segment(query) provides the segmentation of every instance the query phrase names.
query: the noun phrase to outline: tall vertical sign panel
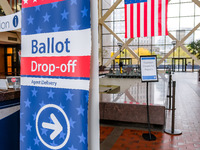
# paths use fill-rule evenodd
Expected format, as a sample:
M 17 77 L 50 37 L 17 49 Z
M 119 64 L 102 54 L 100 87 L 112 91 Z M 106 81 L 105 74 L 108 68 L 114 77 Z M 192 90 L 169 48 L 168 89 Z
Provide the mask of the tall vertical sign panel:
M 87 130 L 88 118 L 88 102 L 89 88 L 90 70 L 91 42 L 90 13 L 90 0 L 23 0 L 22 17 L 22 42 L 21 65 L 21 85 L 20 132 L 20 150 L 47 150 L 51 149 L 72 150 L 88 150 L 88 134 Z

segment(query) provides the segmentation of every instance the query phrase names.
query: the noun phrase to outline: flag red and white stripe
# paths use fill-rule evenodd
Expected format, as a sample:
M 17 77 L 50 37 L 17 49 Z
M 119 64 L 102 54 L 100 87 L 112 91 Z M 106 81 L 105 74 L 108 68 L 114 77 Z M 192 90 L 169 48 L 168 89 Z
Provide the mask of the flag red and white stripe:
M 158 36 L 163 36 L 168 35 L 167 24 L 167 14 L 168 0 L 148 0 L 141 2 L 141 0 L 125 0 L 125 38 L 147 37 Z

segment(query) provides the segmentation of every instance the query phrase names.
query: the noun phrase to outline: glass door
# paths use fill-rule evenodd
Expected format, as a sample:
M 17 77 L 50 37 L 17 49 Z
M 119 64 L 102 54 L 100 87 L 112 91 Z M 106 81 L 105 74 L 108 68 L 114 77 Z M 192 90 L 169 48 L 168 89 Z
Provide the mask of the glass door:
M 19 56 L 19 52 L 21 48 L 20 49 L 20 45 L 12 46 L 8 45 L 10 46 L 5 46 L 5 70 L 6 76 L 19 76 L 20 74 L 20 65 Z

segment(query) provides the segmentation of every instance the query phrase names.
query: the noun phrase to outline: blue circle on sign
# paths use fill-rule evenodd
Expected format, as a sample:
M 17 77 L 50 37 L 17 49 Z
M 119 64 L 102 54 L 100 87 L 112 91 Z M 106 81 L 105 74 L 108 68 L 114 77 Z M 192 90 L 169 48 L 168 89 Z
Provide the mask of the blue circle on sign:
M 65 146 L 68 141 L 70 134 L 70 124 L 68 118 L 66 114 L 62 108 L 56 105 L 52 104 L 47 104 L 41 108 L 37 114 L 36 119 L 36 131 L 39 138 L 42 143 L 47 147 L 51 149 L 60 149 Z
M 15 15 L 13 19 L 13 26 L 16 27 L 18 26 L 19 20 L 17 15 Z

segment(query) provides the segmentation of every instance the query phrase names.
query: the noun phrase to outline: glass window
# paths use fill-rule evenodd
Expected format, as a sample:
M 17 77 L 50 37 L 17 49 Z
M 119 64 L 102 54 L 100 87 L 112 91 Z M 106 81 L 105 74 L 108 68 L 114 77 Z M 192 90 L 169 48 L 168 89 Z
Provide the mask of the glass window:
M 111 22 L 105 22 L 105 23 L 113 32 L 113 23 Z M 109 33 L 110 35 L 110 32 L 103 26 L 102 25 L 103 34 Z
M 155 39 L 154 44 L 160 44 L 158 45 L 165 44 L 165 38 L 166 40 L 165 36 L 157 36 L 153 39 Z
M 115 21 L 122 20 L 124 20 L 125 16 L 124 18 L 124 9 L 123 8 L 121 9 L 115 9 L 114 12 L 114 17 Z
M 191 0 L 170 0 L 168 7 L 168 30 L 176 39 L 180 40 L 186 36 L 196 25 L 200 23 L 200 8 Z M 158 56 L 158 60 L 160 60 L 171 50 L 173 50 L 172 39 L 168 36 L 157 36 L 155 37 L 149 37 L 135 38 L 129 43 L 129 48 L 139 55 L 146 54 L 155 54 Z M 129 40 L 124 38 L 125 29 L 124 12 L 124 0 L 122 1 L 106 20 L 105 22 L 110 28 L 122 41 L 127 42 L 125 41 Z M 112 53 L 117 51 L 119 48 L 117 45 L 118 42 L 114 36 L 110 33 L 103 27 L 102 49 L 103 53 L 103 62 L 105 63 L 111 57 Z M 200 39 L 200 28 L 187 38 L 183 44 L 186 45 L 195 40 Z M 103 15 L 117 0 L 102 0 L 103 6 L 103 11 Z M 177 48 L 179 49 L 175 51 L 174 56 L 178 57 L 181 56 L 185 56 L 185 52 L 182 52 L 181 48 Z M 171 59 L 173 56 L 173 52 L 162 64 L 166 65 L 167 64 L 171 64 Z M 138 60 L 132 57 L 132 63 L 137 65 Z M 129 54 L 128 50 L 125 50 L 125 54 L 129 59 Z
M 168 3 L 172 4 L 174 3 L 178 3 L 182 0 L 172 0 Z
M 192 2 L 192 0 L 181 0 L 181 2 Z
M 193 27 L 194 29 L 194 17 L 181 17 L 180 20 L 180 29 L 192 30 Z
M 103 47 L 103 58 L 112 58 L 110 57 L 114 54 L 113 51 L 113 47 Z
M 123 22 L 121 21 L 116 21 L 118 22 L 114 22 L 114 32 L 117 33 L 121 33 L 125 34 L 125 24 L 123 20 Z M 125 36 L 125 35 L 124 34 L 124 36 Z
M 179 29 L 179 18 L 178 17 L 176 18 L 168 18 L 168 30 L 174 30 Z
M 105 21 L 113 21 L 114 20 L 113 15 L 113 13 L 111 13 L 106 19 Z M 104 16 L 104 15 L 107 11 L 108 10 L 103 10 L 102 12 L 102 16 Z
M 102 36 L 103 40 L 103 46 L 113 46 L 113 35 L 104 35 Z
M 7 48 L 7 54 L 12 54 L 12 48 Z
M 178 17 L 179 15 L 179 4 L 172 4 L 170 5 L 169 3 L 168 8 L 168 17 Z
M 199 24 L 200 22 L 200 17 L 195 17 L 195 26 Z
M 181 6 L 180 11 L 180 16 L 193 16 L 194 14 L 194 3 L 183 3 L 179 6 Z
M 194 38 L 195 42 L 197 40 L 200 40 L 200 30 L 196 30 L 198 31 L 195 31 Z
M 195 6 L 195 15 L 196 15 L 200 16 L 200 9 L 196 4 Z
M 172 44 L 172 39 L 168 36 L 166 36 L 166 44 Z M 169 32 L 172 33 L 174 32 Z
M 193 40 L 194 42 L 194 34 L 192 34 L 185 40 L 184 44 L 190 44 Z M 186 31 L 186 34 L 190 33 L 188 32 L 190 31 Z
M 109 9 L 113 4 L 113 0 L 102 0 L 102 8 L 105 9 Z

